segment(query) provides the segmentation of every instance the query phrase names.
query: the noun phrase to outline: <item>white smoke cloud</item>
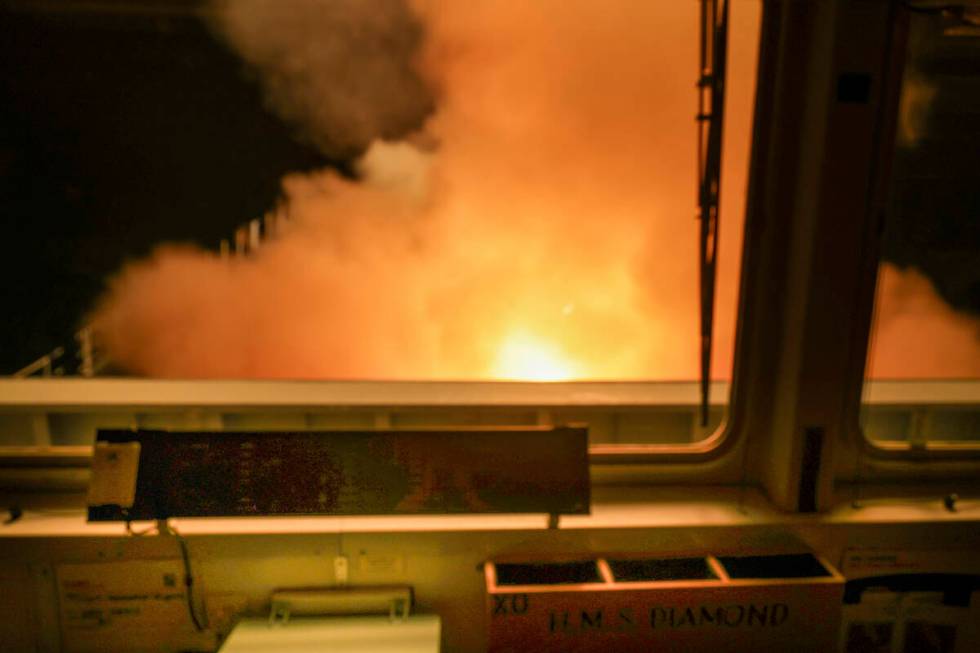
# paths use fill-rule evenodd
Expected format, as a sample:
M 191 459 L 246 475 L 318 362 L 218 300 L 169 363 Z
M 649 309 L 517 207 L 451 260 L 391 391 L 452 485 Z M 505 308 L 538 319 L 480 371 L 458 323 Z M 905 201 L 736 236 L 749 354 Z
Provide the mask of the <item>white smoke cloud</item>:
M 413 66 L 413 57 L 418 49 L 422 33 L 418 20 L 401 0 L 211 0 L 212 29 L 257 72 L 270 108 L 291 124 L 329 156 L 342 160 L 362 153 L 373 140 L 399 138 L 419 128 L 432 108 L 432 98 Z
M 880 269 L 873 340 L 871 344 L 868 374 L 874 378 L 980 378 L 980 318 L 956 311 L 943 301 L 928 278 L 914 268 L 902 269 L 886 263 Z
M 287 177 L 283 184 L 283 203 L 292 219 L 286 233 L 247 260 L 222 261 L 202 251 L 166 248 L 121 272 L 96 314 L 96 326 L 113 359 L 135 373 L 170 376 L 272 376 L 354 378 L 473 378 L 524 374 L 522 359 L 534 358 L 546 377 L 692 378 L 697 366 L 697 319 L 694 115 L 697 3 L 550 1 L 515 3 L 481 0 L 463 3 L 420 2 L 413 6 L 426 34 L 422 50 L 413 51 L 420 34 L 409 13 L 395 2 L 276 2 L 250 0 L 218 5 L 216 29 L 259 71 L 272 108 L 307 131 L 326 152 L 354 151 L 368 139 L 404 134 L 419 125 L 433 95 L 439 110 L 409 143 L 372 146 L 357 165 L 362 181 L 346 182 L 329 171 Z M 737 3 L 733 41 L 740 55 L 733 58 L 725 204 L 720 305 L 719 376 L 728 373 L 752 86 L 758 6 Z M 418 92 L 418 69 L 433 94 Z
M 362 179 L 350 182 L 329 171 L 288 176 L 283 182 L 283 203 L 291 219 L 284 233 L 247 258 L 228 260 L 191 248 L 167 247 L 121 271 L 94 315 L 96 328 L 111 357 L 133 373 L 172 377 L 413 378 L 459 379 L 493 377 L 659 379 L 696 379 L 698 366 L 694 115 L 698 3 L 575 0 L 415 2 L 415 18 L 396 2 L 340 0 L 330 2 L 249 0 L 220 5 L 218 30 L 259 72 L 272 107 L 306 131 L 328 153 L 360 151 L 373 142 L 355 166 Z M 759 9 L 756 3 L 733 3 L 714 376 L 722 379 L 730 374 Z M 873 368 L 893 372 L 884 360 L 905 343 L 884 326 Z M 902 330 L 932 319 L 959 319 L 932 300 Z M 970 345 L 968 322 L 954 328 L 963 347 Z M 894 305 L 886 271 L 883 316 Z M 926 353 L 923 369 L 936 369 L 940 359 Z M 438 109 L 423 126 L 433 96 Z M 417 20 L 426 30 L 420 44 Z

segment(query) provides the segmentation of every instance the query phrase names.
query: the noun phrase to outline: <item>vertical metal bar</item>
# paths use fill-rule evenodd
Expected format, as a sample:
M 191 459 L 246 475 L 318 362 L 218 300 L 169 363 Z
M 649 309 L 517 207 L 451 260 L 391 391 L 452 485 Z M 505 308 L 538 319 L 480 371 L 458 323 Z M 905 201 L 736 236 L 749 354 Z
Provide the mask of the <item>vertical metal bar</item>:
M 247 227 L 239 227 L 234 234 L 234 253 L 236 257 L 242 257 L 247 253 L 248 235 Z
M 78 343 L 80 363 L 79 371 L 82 376 L 86 377 L 90 377 L 94 376 L 92 336 L 91 328 L 86 326 L 79 330 L 76 334 L 76 339 Z
M 911 450 L 917 450 L 921 451 L 927 448 L 929 424 L 931 413 L 931 408 L 927 406 L 918 406 L 912 410 L 908 436 L 908 443 Z
M 266 240 L 275 238 L 278 234 L 278 228 L 279 214 L 274 211 L 266 214 L 263 219 L 264 235 Z
M 50 424 L 47 413 L 45 412 L 32 415 L 32 431 L 33 441 L 36 446 L 44 447 L 48 447 L 52 445 L 50 430 Z
M 701 427 L 707 427 L 709 416 L 711 360 L 713 344 L 713 325 L 719 219 L 722 135 L 723 129 L 728 17 L 729 7 L 727 0 L 703 0 L 701 6 L 701 34 L 698 115 L 698 164 L 700 223 L 699 247 L 700 315 L 700 361 Z
M 248 249 L 249 253 L 253 253 L 258 250 L 261 241 L 260 222 L 258 219 L 253 219 L 248 224 Z

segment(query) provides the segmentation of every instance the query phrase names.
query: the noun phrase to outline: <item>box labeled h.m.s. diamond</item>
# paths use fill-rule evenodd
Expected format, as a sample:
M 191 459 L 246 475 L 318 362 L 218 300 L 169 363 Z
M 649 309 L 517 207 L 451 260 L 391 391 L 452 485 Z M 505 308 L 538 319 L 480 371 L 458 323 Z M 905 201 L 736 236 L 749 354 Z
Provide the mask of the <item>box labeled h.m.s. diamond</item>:
M 488 648 L 492 653 L 617 651 L 622 652 L 725 652 L 790 651 L 797 653 L 824 653 L 835 649 L 840 620 L 844 578 L 826 561 L 808 552 L 776 555 L 675 557 L 671 558 L 612 557 L 553 561 L 499 561 L 487 563 L 485 570 L 487 586 Z

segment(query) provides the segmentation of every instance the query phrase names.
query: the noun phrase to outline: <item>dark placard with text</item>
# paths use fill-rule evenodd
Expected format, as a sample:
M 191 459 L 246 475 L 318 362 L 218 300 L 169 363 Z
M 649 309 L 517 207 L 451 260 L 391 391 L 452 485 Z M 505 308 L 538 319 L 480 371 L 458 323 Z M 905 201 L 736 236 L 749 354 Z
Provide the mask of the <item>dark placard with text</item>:
M 586 427 L 559 427 L 551 428 L 452 430 L 292 432 L 189 432 L 100 430 L 96 448 L 139 443 L 138 466 L 132 505 L 89 505 L 90 521 L 147 520 L 180 517 L 282 515 L 370 515 L 484 513 L 530 513 L 581 514 L 589 512 L 590 494 Z M 97 483 L 98 468 L 93 471 L 93 483 Z

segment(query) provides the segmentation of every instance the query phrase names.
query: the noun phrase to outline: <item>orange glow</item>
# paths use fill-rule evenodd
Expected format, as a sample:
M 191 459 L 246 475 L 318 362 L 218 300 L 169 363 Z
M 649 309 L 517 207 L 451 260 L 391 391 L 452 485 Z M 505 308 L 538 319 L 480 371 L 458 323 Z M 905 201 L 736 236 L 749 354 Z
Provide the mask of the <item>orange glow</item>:
M 697 3 L 554 0 L 528 2 L 412 0 L 426 34 L 416 65 L 432 87 L 436 108 L 420 134 L 400 142 L 378 141 L 356 162 L 357 182 L 329 170 L 293 173 L 283 180 L 282 208 L 288 219 L 254 254 L 226 259 L 187 247 L 168 247 L 126 267 L 113 281 L 91 320 L 100 344 L 117 366 L 132 374 L 173 378 L 301 378 L 414 380 L 674 380 L 698 378 L 697 222 L 692 216 L 696 185 Z M 726 165 L 713 377 L 730 374 L 760 3 L 739 1 L 733 5 L 725 145 Z M 330 84 L 300 82 L 331 77 L 318 69 L 316 29 L 273 3 L 230 3 L 237 41 L 247 40 L 247 52 L 275 53 L 270 90 L 286 92 L 273 106 L 331 106 Z M 290 20 L 266 20 L 263 7 Z
M 547 381 L 561 381 L 573 379 L 583 375 L 577 365 L 562 353 L 560 349 L 551 343 L 524 332 L 516 332 L 509 335 L 502 344 L 491 377 L 506 380 Z

